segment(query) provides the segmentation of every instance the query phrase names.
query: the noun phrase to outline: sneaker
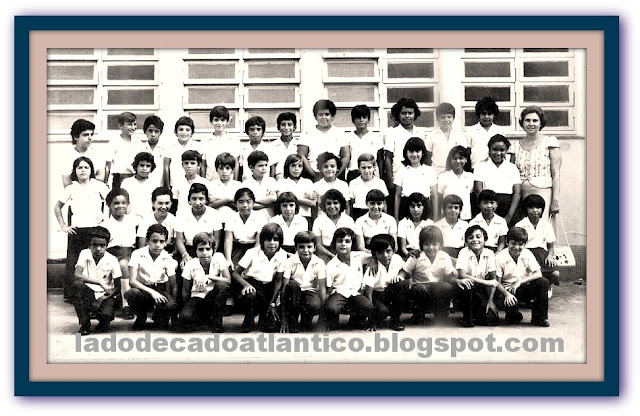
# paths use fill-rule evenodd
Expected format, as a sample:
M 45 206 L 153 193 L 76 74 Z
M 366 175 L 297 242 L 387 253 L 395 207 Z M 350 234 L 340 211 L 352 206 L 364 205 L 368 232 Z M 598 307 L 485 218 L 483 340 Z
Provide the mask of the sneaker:
M 405 326 L 399 321 L 394 321 L 390 323 L 390 328 L 395 331 L 403 331 L 405 330 Z
M 134 316 L 129 306 L 125 306 L 122 310 L 122 319 L 126 320 L 130 320 L 134 319 Z
M 86 336 L 90 334 L 91 332 L 90 328 L 91 326 L 90 322 L 88 322 L 86 323 L 81 325 L 78 331 L 81 335 L 82 336 Z
M 96 326 L 95 331 L 97 333 L 103 333 L 108 331 L 109 330 L 110 322 L 108 321 L 100 321 L 98 325 Z
M 532 325 L 540 327 L 549 327 L 550 325 L 549 321 L 547 319 L 543 319 L 541 320 L 536 320 L 531 322 Z

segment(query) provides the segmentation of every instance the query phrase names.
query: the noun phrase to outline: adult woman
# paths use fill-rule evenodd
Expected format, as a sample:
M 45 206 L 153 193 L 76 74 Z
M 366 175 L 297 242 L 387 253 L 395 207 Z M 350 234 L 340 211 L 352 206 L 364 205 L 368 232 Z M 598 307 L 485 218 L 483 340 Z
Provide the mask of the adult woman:
M 526 134 L 524 138 L 514 144 L 509 151 L 512 161 L 519 169 L 522 183 L 521 194 L 522 199 L 531 194 L 537 194 L 543 197 L 546 203 L 543 218 L 548 218 L 549 214 L 555 214 L 559 212 L 560 170 L 562 159 L 557 137 L 544 135 L 539 132 L 545 127 L 546 122 L 542 108 L 535 106 L 528 106 L 521 113 L 519 122 Z

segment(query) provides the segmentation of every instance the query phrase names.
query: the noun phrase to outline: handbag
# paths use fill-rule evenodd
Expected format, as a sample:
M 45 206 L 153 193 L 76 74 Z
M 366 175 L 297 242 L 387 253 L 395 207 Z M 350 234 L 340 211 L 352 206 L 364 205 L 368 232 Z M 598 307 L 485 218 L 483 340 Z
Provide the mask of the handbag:
M 564 240 L 565 244 L 563 245 L 558 244 L 554 246 L 554 257 L 556 261 L 558 266 L 567 267 L 571 267 L 576 266 L 576 261 L 572 250 L 569 245 L 567 235 L 561 215 L 558 213 L 553 217 L 559 219 L 561 229 L 564 236 Z M 558 238 L 558 242 L 561 240 Z M 557 234 L 559 238 L 559 234 L 557 233 Z

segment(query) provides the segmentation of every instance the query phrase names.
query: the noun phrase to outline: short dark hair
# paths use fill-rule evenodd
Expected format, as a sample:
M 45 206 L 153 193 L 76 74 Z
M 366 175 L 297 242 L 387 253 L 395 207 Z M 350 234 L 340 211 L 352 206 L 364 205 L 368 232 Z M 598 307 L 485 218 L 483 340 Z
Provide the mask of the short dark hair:
M 246 194 L 248 196 L 255 202 L 255 195 L 253 191 L 249 188 L 244 187 L 237 190 L 234 195 L 234 203 L 236 203 L 242 196 Z
M 214 253 L 217 248 L 216 240 L 211 233 L 204 232 L 200 232 L 195 235 L 193 239 L 193 243 L 192 245 L 195 250 L 198 246 L 202 244 L 209 244 L 212 249 Z
M 320 167 L 328 161 L 334 159 L 336 160 L 336 166 L 338 171 L 340 170 L 342 166 L 342 162 L 340 158 L 334 154 L 330 152 L 323 152 L 318 155 L 317 160 L 318 167 Z
M 165 187 L 156 187 L 152 192 L 151 197 L 152 203 L 156 201 L 157 197 L 161 195 L 167 195 L 171 197 L 173 196 L 171 191 L 169 188 Z
M 359 118 L 364 116 L 370 119 L 371 117 L 371 112 L 370 108 L 366 105 L 364 104 L 360 104 L 362 105 L 357 105 L 352 108 L 351 113 L 351 119 L 353 123 L 357 117 L 358 118 Z
M 441 247 L 444 246 L 444 241 L 442 232 L 439 227 L 434 225 L 430 225 L 422 229 L 419 234 L 419 245 L 421 250 L 425 244 L 434 243 L 439 243 Z
M 389 247 L 395 252 L 396 248 L 395 242 L 392 236 L 388 234 L 377 234 L 372 237 L 369 245 L 371 253 L 375 256 L 376 253 L 383 252 Z
M 283 174 L 284 178 L 290 178 L 291 176 L 289 170 L 290 165 L 294 163 L 302 162 L 302 157 L 296 153 L 291 154 L 286 157 L 283 168 Z
M 214 106 L 210 112 L 209 117 L 209 121 L 212 122 L 214 117 L 221 118 L 227 121 L 231 120 L 230 119 L 230 114 L 228 110 L 225 106 L 219 105 L 218 106 Z
M 414 192 L 407 197 L 407 207 L 410 208 L 411 203 L 421 203 L 423 206 L 423 212 L 421 218 L 422 220 L 426 220 L 429 216 L 430 212 L 430 207 L 428 203 L 428 199 L 422 193 L 418 192 Z M 410 209 L 407 209 L 407 213 L 406 218 L 410 218 Z
M 403 149 L 403 154 L 404 160 L 401 162 L 406 166 L 410 166 L 410 162 L 407 156 L 407 151 L 422 151 L 421 164 L 427 164 L 429 160 L 425 143 L 423 139 L 418 137 L 412 137 L 407 140 Z
M 374 163 L 374 168 L 375 166 L 376 157 L 373 154 L 369 153 L 363 153 L 358 157 L 357 162 L 358 169 L 360 167 L 360 163 L 363 162 L 370 162 Z
M 83 119 L 79 119 L 73 122 L 71 127 L 70 134 L 72 139 L 72 143 L 75 145 L 77 143 L 77 139 L 83 131 L 90 130 L 95 131 L 95 124 L 90 121 Z
M 330 112 L 331 116 L 335 116 L 337 112 L 337 109 L 334 103 L 330 100 L 325 99 L 321 99 L 316 102 L 313 107 L 313 114 L 316 118 L 318 111 L 327 109 Z
M 323 211 L 325 208 L 326 199 L 337 200 L 340 202 L 340 212 L 344 212 L 346 208 L 346 200 L 344 196 L 341 192 L 336 189 L 329 189 L 321 198 L 321 207 Z
M 251 152 L 247 158 L 247 163 L 250 168 L 255 166 L 258 162 L 264 161 L 268 162 L 270 160 L 269 159 L 268 155 L 264 152 L 259 150 L 256 150 Z
M 386 198 L 384 194 L 381 190 L 377 189 L 372 189 L 366 193 L 365 202 L 385 202 Z
M 526 208 L 540 208 L 544 211 L 546 204 L 546 200 L 545 202 L 544 198 L 539 195 L 535 194 L 530 194 L 522 201 L 522 205 Z
M 187 126 L 191 128 L 192 132 L 192 134 L 195 133 L 195 125 L 193 119 L 187 116 L 182 116 L 176 121 L 174 129 L 174 133 L 178 133 L 177 132 L 179 126 Z
M 151 171 L 155 170 L 156 166 L 155 159 L 154 157 L 151 153 L 147 152 L 141 152 L 135 155 L 132 165 L 134 172 L 137 168 L 139 163 L 143 161 L 148 162 L 151 164 Z
M 511 144 L 510 143 L 508 139 L 504 136 L 500 134 L 496 134 L 490 138 L 486 146 L 490 149 L 492 145 L 499 142 L 503 142 L 505 145 L 507 151 L 509 149 Z
M 96 226 L 91 228 L 90 234 L 90 238 L 102 238 L 106 239 L 107 243 L 110 241 L 111 237 L 110 231 L 106 228 L 101 226 Z
M 245 134 L 249 135 L 249 128 L 252 126 L 256 125 L 261 127 L 264 135 L 264 134 L 266 130 L 266 123 L 264 119 L 262 117 L 258 116 L 253 116 L 248 119 L 245 123 Z
M 523 228 L 519 227 L 513 227 L 506 233 L 506 242 L 513 241 L 518 243 L 525 244 L 528 242 L 528 235 L 527 231 Z
M 233 169 L 235 169 L 236 165 L 236 158 L 233 156 L 228 152 L 223 152 L 225 153 L 221 153 L 216 157 L 215 162 L 215 168 L 216 170 L 220 168 L 220 167 L 229 166 Z
M 355 242 L 356 237 L 355 232 L 350 228 L 346 227 L 342 227 L 337 229 L 334 233 L 330 247 L 336 248 L 335 247 L 338 239 L 342 239 L 348 236 L 351 238 L 352 242 L 352 246 L 353 246 L 353 242 Z
M 316 237 L 312 232 L 308 231 L 302 231 L 297 233 L 294 237 L 294 246 L 297 246 L 299 244 L 306 244 L 311 243 L 316 244 Z
M 281 210 L 280 205 L 284 203 L 295 202 L 295 213 L 297 214 L 299 211 L 299 202 L 297 196 L 292 192 L 287 191 L 280 193 L 277 198 L 274 209 L 276 215 L 282 214 Z
M 114 199 L 119 196 L 124 196 L 128 203 L 130 201 L 130 197 L 128 192 L 126 189 L 122 188 L 117 188 L 112 190 L 107 194 L 107 195 L 105 199 L 107 205 L 110 206 Z
M 194 150 L 187 150 L 182 153 L 181 157 L 181 161 L 191 161 L 196 160 L 200 165 L 202 162 L 202 156 L 198 151 Z
M 485 190 L 481 191 L 477 198 L 479 203 L 483 201 L 496 202 L 498 201 L 498 198 L 496 192 L 492 190 L 488 189 L 483 189 Z
M 131 112 L 123 112 L 118 116 L 117 121 L 118 125 L 122 125 L 127 122 L 134 122 L 138 119 L 137 118 L 135 114 Z
M 273 223 L 268 223 L 264 225 L 260 232 L 260 236 L 259 241 L 262 249 L 264 242 L 271 239 L 275 237 L 279 240 L 281 246 L 283 242 L 283 231 L 280 225 Z
M 422 114 L 415 100 L 411 98 L 407 98 L 403 97 L 391 108 L 391 112 L 393 116 L 396 120 L 400 121 L 400 113 L 403 107 L 410 108 L 414 108 L 414 121 Z
M 76 170 L 80 163 L 84 161 L 85 162 L 89 165 L 90 169 L 90 178 L 95 178 L 95 171 L 93 163 L 88 157 L 84 156 L 80 156 L 74 160 L 71 173 L 69 178 L 73 181 L 78 181 Z
M 188 194 L 188 198 L 189 200 L 192 195 L 192 194 L 199 193 L 203 193 L 205 197 L 205 198 L 208 202 L 209 196 L 209 194 L 207 186 L 203 184 L 199 183 L 194 183 L 190 186 Z
M 168 239 L 168 232 L 167 228 L 160 224 L 155 223 L 149 226 L 146 233 L 146 238 L 147 242 L 149 241 L 151 236 L 153 233 L 157 233 L 163 235 L 164 235 L 165 239 Z
M 294 126 L 294 129 L 297 128 L 297 118 L 295 114 L 291 112 L 283 112 L 285 113 L 280 113 L 277 118 L 277 126 L 278 130 L 282 121 L 292 121 Z
M 159 116 L 152 115 L 148 117 L 144 120 L 143 127 L 143 132 L 146 132 L 148 128 L 152 125 L 159 129 L 162 133 L 164 127 L 164 123 Z
M 499 114 L 499 109 L 496 103 L 491 96 L 480 98 L 475 105 L 475 113 L 478 118 L 482 112 L 486 112 L 490 114 L 497 115 Z
M 438 117 L 442 115 L 449 114 L 453 115 L 454 118 L 455 116 L 455 109 L 453 105 L 447 102 L 442 102 L 437 106 L 436 111 L 436 117 Z
M 468 227 L 464 235 L 465 241 L 469 238 L 474 231 L 479 230 L 482 232 L 485 241 L 488 240 L 488 236 L 487 232 L 481 225 L 475 224 Z

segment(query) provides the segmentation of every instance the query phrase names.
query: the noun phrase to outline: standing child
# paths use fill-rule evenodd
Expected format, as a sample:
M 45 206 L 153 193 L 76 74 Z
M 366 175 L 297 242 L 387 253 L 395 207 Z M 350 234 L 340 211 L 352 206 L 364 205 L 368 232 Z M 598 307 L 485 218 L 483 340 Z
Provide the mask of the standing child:
M 496 276 L 504 293 L 505 319 L 506 323 L 519 323 L 524 318 L 518 309 L 518 301 L 532 301 L 531 318 L 532 325 L 543 327 L 549 327 L 548 314 L 548 297 L 549 281 L 542 275 L 540 267 L 535 257 L 525 246 L 528 240 L 527 232 L 522 228 L 513 226 L 507 234 L 507 248 L 498 253 L 495 258 L 496 264 Z
M 153 191 L 158 185 L 150 179 L 150 175 L 156 168 L 155 158 L 150 152 L 141 152 L 136 155 L 132 164 L 135 172 L 135 176 L 127 178 L 122 181 L 121 187 L 129 193 L 130 197 L 129 214 L 136 215 L 142 218 L 150 212 L 151 206 L 149 203 Z
M 383 144 L 382 139 L 379 134 L 369 131 L 368 126 L 371 116 L 371 109 L 366 105 L 357 105 L 351 111 L 351 119 L 356 129 L 353 133 L 349 135 L 350 159 L 350 164 L 347 173 L 347 183 L 349 183 L 361 174 L 359 163 L 360 156 L 366 153 L 374 155 L 374 168 L 371 175 L 377 172 L 376 177 L 379 177 L 383 167 Z
M 109 231 L 102 227 L 93 227 L 90 233 L 90 243 L 88 248 L 81 251 L 75 267 L 75 280 L 70 288 L 70 298 L 75 308 L 79 321 L 80 327 L 78 332 L 82 335 L 90 335 L 90 324 L 91 311 L 95 311 L 99 322 L 95 332 L 104 332 L 108 330 L 110 322 L 114 319 L 118 291 L 115 283 L 121 276 L 121 271 L 117 259 L 112 255 L 106 252 L 106 247 L 110 237 Z
M 284 169 L 282 178 L 278 179 L 277 183 L 278 189 L 278 193 L 285 192 L 292 192 L 297 195 L 300 208 L 300 215 L 304 216 L 311 224 L 312 212 L 312 208 L 317 208 L 317 201 L 319 198 L 317 192 L 313 191 L 313 183 L 310 179 L 301 177 L 303 168 L 302 159 L 298 154 L 291 154 L 285 158 L 283 169 Z
M 177 308 L 176 300 L 177 296 L 176 273 L 177 262 L 164 249 L 167 237 L 167 230 L 161 224 L 153 224 L 148 229 L 146 238 L 148 245 L 133 252 L 130 263 L 130 279 L 131 289 L 124 294 L 125 298 L 130 303 L 131 309 L 136 314 L 136 319 L 133 325 L 133 330 L 138 331 L 145 329 L 148 312 L 154 311 L 153 316 L 154 323 L 158 329 L 168 329 L 170 317 L 174 314 Z
M 182 116 L 175 122 L 174 132 L 177 138 L 168 149 L 168 155 L 165 159 L 165 169 L 168 169 L 169 175 L 169 183 L 172 189 L 179 184 L 185 174 L 183 166 L 183 154 L 187 151 L 196 151 L 200 155 L 202 154 L 201 144 L 191 138 L 195 132 L 195 126 L 193 121 L 190 117 Z M 197 173 L 201 175 L 203 170 L 202 167 L 202 157 L 200 156 L 198 169 Z
M 408 204 L 409 206 L 408 215 L 398 223 L 398 241 L 399 247 L 398 254 L 406 260 L 410 252 L 416 250 L 420 250 L 422 246 L 419 242 L 420 231 L 430 225 L 434 225 L 434 222 L 428 218 L 429 214 L 429 209 L 428 200 L 420 192 L 415 192 L 408 196 Z
M 505 246 L 505 237 L 508 231 L 508 226 L 505 219 L 496 214 L 498 207 L 498 197 L 494 191 L 485 189 L 478 196 L 478 201 L 480 213 L 469 222 L 470 226 L 475 225 L 479 225 L 486 230 L 488 237 L 484 245 L 495 252 L 501 251 Z
M 374 189 L 367 193 L 366 197 L 366 201 L 368 209 L 368 214 L 357 219 L 355 222 L 354 230 L 356 235 L 357 249 L 365 252 L 370 253 L 369 247 L 371 238 L 377 234 L 388 234 L 394 239 L 394 249 L 397 238 L 397 224 L 393 217 L 383 212 L 385 204 L 385 196 L 380 190 Z
M 222 253 L 216 252 L 216 242 L 212 235 L 205 233 L 198 233 L 193 240 L 193 245 L 196 249 L 196 257 L 187 262 L 182 272 L 184 282 L 182 290 L 182 298 L 185 303 L 180 313 L 181 326 L 187 330 L 193 329 L 200 322 L 205 322 L 212 333 L 224 333 L 223 321 L 224 310 L 228 296 L 231 281 L 228 264 Z
M 463 132 L 453 127 L 453 122 L 455 118 L 455 108 L 450 103 L 444 102 L 438 105 L 436 109 L 436 116 L 438 127 L 433 133 L 427 136 L 426 145 L 427 150 L 432 161 L 432 166 L 437 176 L 439 176 L 445 171 L 448 160 L 449 150 L 455 146 L 461 146 L 468 149 L 468 144 L 465 136 Z
M 283 231 L 283 237 L 282 248 L 287 252 L 292 254 L 296 252 L 294 242 L 294 238 L 300 231 L 307 231 L 309 226 L 307 220 L 298 214 L 299 210 L 298 200 L 294 193 L 290 192 L 283 192 L 278 197 L 276 204 L 276 215 L 269 221 L 280 226 Z
M 134 172 L 131 167 L 131 162 L 138 153 L 142 151 L 150 151 L 149 145 L 146 141 L 146 136 L 144 141 L 137 138 L 132 137 L 137 128 L 137 119 L 136 115 L 130 112 L 123 112 L 118 117 L 118 127 L 120 131 L 119 137 L 113 137 L 109 142 L 108 156 L 105 169 L 105 175 L 108 179 L 110 172 L 113 176 L 112 189 L 117 189 L 125 178 L 133 176 Z
M 245 123 L 245 133 L 249 138 L 249 142 L 245 143 L 241 148 L 242 168 L 241 177 L 243 181 L 251 176 L 251 171 L 248 165 L 248 157 L 253 151 L 260 150 L 268 154 L 271 147 L 268 143 L 263 141 L 263 136 L 266 130 L 266 124 L 263 118 L 259 116 L 252 116 Z
M 236 160 L 228 151 L 217 155 L 215 162 L 215 166 L 218 178 L 211 181 L 210 190 L 211 190 L 210 197 L 211 200 L 209 206 L 216 209 L 220 212 L 222 218 L 223 228 L 227 222 L 228 218 L 235 213 L 235 204 L 233 199 L 236 191 L 241 187 L 241 183 L 232 178 L 236 165 Z
M 300 329 L 304 331 L 311 331 L 313 318 L 321 312 L 326 298 L 326 276 L 325 263 L 315 255 L 316 239 L 312 232 L 302 231 L 295 235 L 294 241 L 296 253 L 287 260 L 283 277 L 283 288 L 281 296 L 282 302 L 282 325 L 281 332 L 297 333 Z
M 290 112 L 286 112 L 278 115 L 277 120 L 277 128 L 281 135 L 280 139 L 270 142 L 270 148 L 269 153 L 273 156 L 274 160 L 271 169 L 270 175 L 278 180 L 286 176 L 285 162 L 291 154 L 297 154 L 297 148 L 300 141 L 292 136 L 297 127 L 297 118 L 295 114 Z
M 366 214 L 368 211 L 366 203 L 366 195 L 370 190 L 375 189 L 382 191 L 386 198 L 388 195 L 388 191 L 383 180 L 374 176 L 375 168 L 375 157 L 370 153 L 362 153 L 357 158 L 357 166 L 359 170 L 359 176 L 355 177 L 349 184 L 349 194 L 352 207 L 351 212 L 354 220 Z M 386 204 L 385 206 L 385 214 L 386 212 Z
M 490 138 L 497 134 L 504 135 L 502 127 L 494 124 L 494 118 L 499 115 L 499 109 L 492 97 L 487 96 L 479 100 L 475 106 L 475 113 L 478 119 L 478 123 L 467 128 L 467 141 L 470 147 L 471 153 L 471 168 L 475 168 L 476 164 L 488 157 L 487 148 L 487 144 Z
M 439 200 L 448 195 L 454 194 L 460 197 L 463 202 L 463 208 L 460 215 L 461 219 L 467 221 L 472 218 L 470 197 L 474 189 L 474 174 L 463 170 L 468 160 L 468 149 L 462 146 L 454 146 L 450 151 L 447 158 L 446 171 L 438 176 L 438 188 Z
M 232 269 L 236 267 L 239 261 L 251 247 L 259 247 L 259 235 L 260 231 L 267 222 L 264 216 L 257 213 L 253 210 L 255 199 L 254 193 L 248 188 L 240 188 L 234 195 L 237 213 L 231 215 L 225 227 L 225 233 L 224 252 L 227 262 L 231 265 Z
M 206 173 L 205 177 L 210 181 L 217 179 L 218 175 L 214 162 L 219 155 L 224 152 L 228 152 L 236 159 L 237 163 L 234 169 L 233 180 L 239 180 L 239 171 L 241 159 L 241 144 L 239 138 L 231 135 L 226 130 L 229 124 L 230 118 L 230 113 L 226 107 L 219 105 L 212 108 L 209 115 L 209 120 L 213 127 L 213 133 L 208 140 L 203 143 L 204 164 Z
M 468 222 L 460 219 L 460 214 L 463 208 L 463 201 L 458 195 L 450 194 L 443 198 L 443 204 L 444 218 L 434 223 L 441 231 L 443 235 L 443 245 L 442 250 L 449 255 L 454 263 L 454 265 L 460 251 L 465 246 L 465 232 L 469 226 Z
M 174 199 L 177 200 L 177 205 L 176 214 L 179 215 L 182 210 L 189 210 L 189 201 L 187 196 L 192 185 L 197 183 L 205 186 L 208 190 L 208 194 L 211 194 L 210 188 L 211 184 L 208 180 L 199 174 L 201 168 L 202 160 L 201 154 L 195 150 L 187 150 L 181 154 L 182 168 L 182 176 L 178 177 L 174 177 L 174 184 L 172 189 Z
M 408 201 L 407 197 L 414 192 L 419 192 L 429 199 L 433 219 L 437 219 L 438 211 L 437 177 L 432 167 L 427 165 L 428 156 L 424 142 L 421 138 L 415 137 L 411 137 L 406 143 L 403 150 L 404 158 L 403 162 L 404 168 L 399 169 L 396 173 L 394 181 L 395 189 L 394 217 L 396 221 L 407 216 L 408 212 Z
M 245 316 L 241 329 L 243 333 L 252 332 L 254 328 L 255 313 L 259 313 L 259 325 L 261 330 L 268 332 L 274 329 L 268 327 L 267 318 L 277 315 L 276 302 L 281 289 L 283 274 L 287 257 L 287 253 L 280 249 L 283 239 L 282 229 L 276 224 L 271 223 L 265 225 L 260 232 L 260 246 L 248 250 L 239 262 L 233 273 L 234 280 L 240 286 L 236 299 L 240 307 L 245 309 Z
M 335 231 L 340 228 L 348 228 L 352 230 L 356 227 L 352 218 L 344 212 L 346 208 L 346 201 L 342 193 L 335 189 L 330 189 L 321 197 L 320 204 L 325 214 L 317 217 L 313 224 L 312 231 L 316 238 L 316 250 L 319 256 L 327 263 L 335 254 L 334 248 L 331 243 L 333 239 Z
M 151 202 L 152 212 L 143 217 L 139 225 L 137 233 L 137 247 L 143 247 L 147 245 L 146 234 L 149 227 L 153 224 L 158 224 L 162 225 L 167 229 L 168 233 L 165 249 L 169 254 L 174 253 L 175 249 L 175 235 L 176 217 L 169 212 L 172 204 L 171 197 L 171 192 L 168 188 L 161 187 L 154 189 L 151 195 Z
M 318 156 L 318 166 L 321 168 L 322 178 L 317 181 L 313 184 L 313 190 L 318 195 L 323 195 L 330 189 L 336 189 L 342 193 L 345 199 L 349 198 L 349 185 L 343 180 L 339 179 L 337 175 L 341 169 L 341 161 L 334 153 L 324 152 Z M 350 208 L 348 205 L 346 210 L 349 215 Z M 319 207 L 320 211 L 323 207 Z
M 155 184 L 154 187 L 169 187 L 169 164 L 165 165 L 164 161 L 166 157 L 169 157 L 169 153 L 164 141 L 160 144 L 160 137 L 162 134 L 164 127 L 164 123 L 160 117 L 153 115 L 146 118 L 143 125 L 143 131 L 145 134 L 150 148 L 149 152 L 154 156 L 155 164 L 157 168 L 150 173 L 149 178 Z
M 263 215 L 268 222 L 274 214 L 274 210 L 273 206 L 276 200 L 278 187 L 275 179 L 268 176 L 268 164 L 269 158 L 267 154 L 259 150 L 257 150 L 250 153 L 247 159 L 248 166 L 251 171 L 251 176 L 242 182 L 242 186 L 251 189 L 255 196 L 255 201 L 253 209 Z
M 90 159 L 94 165 L 96 173 L 96 179 L 107 183 L 108 178 L 105 178 L 105 161 L 100 151 L 96 151 L 96 147 L 91 147 L 92 141 L 94 137 L 95 127 L 94 123 L 84 119 L 78 119 L 72 124 L 70 133 L 74 150 L 66 151 L 63 156 L 65 160 L 61 162 L 61 166 L 64 166 L 65 171 L 62 175 L 63 186 L 69 186 L 72 182 L 67 170 L 78 157 L 84 156 Z M 57 158 L 62 155 L 56 155 Z

